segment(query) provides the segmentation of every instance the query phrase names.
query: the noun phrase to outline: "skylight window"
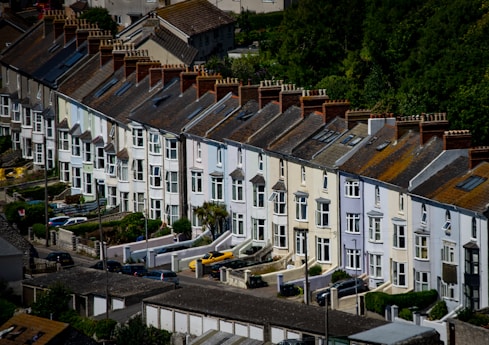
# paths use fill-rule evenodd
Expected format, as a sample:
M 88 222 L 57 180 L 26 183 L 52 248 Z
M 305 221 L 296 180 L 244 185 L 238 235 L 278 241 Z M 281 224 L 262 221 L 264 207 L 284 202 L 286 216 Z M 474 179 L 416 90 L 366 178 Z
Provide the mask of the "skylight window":
M 385 141 L 381 144 L 376 147 L 377 152 L 378 151 L 381 151 L 387 147 L 391 142 L 392 141 L 387 140 Z
M 94 96 L 97 98 L 101 97 L 104 94 L 113 86 L 118 82 L 118 80 L 117 78 L 113 78 L 99 89 L 95 94 Z
M 361 137 L 357 137 L 348 144 L 350 146 L 354 146 L 358 144 L 363 138 Z
M 349 135 L 341 141 L 341 144 L 346 144 L 354 138 L 354 136 L 355 135 L 351 134 Z
M 79 52 L 75 52 L 71 57 L 64 62 L 64 65 L 67 67 L 71 67 L 78 61 L 83 57 L 83 54 Z
M 456 187 L 462 190 L 466 191 L 470 191 L 472 190 L 488 179 L 486 178 L 475 175 L 469 177 L 463 181 L 457 184 Z
M 203 108 L 201 107 L 199 107 L 196 109 L 191 113 L 187 116 L 187 120 L 188 118 L 189 120 L 196 116 L 196 115 L 200 113 Z
M 132 85 L 132 83 L 130 82 L 125 82 L 115 93 L 116 96 L 120 96 L 124 94 Z

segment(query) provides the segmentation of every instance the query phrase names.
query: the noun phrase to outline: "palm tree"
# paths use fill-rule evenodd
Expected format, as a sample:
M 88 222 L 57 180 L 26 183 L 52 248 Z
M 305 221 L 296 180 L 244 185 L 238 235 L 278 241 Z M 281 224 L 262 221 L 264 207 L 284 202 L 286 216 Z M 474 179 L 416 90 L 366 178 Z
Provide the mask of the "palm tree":
M 204 202 L 202 206 L 195 207 L 194 211 L 201 221 L 202 227 L 208 228 L 211 232 L 213 239 L 215 239 L 215 235 L 221 233 L 222 229 L 223 221 L 227 218 L 229 214 L 225 207 L 225 205 L 214 202 Z

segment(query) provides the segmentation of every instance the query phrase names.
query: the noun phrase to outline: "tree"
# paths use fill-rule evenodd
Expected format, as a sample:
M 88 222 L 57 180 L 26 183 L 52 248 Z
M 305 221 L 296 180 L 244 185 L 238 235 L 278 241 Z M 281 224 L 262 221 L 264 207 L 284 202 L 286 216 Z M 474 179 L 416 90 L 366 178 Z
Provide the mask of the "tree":
M 107 9 L 99 7 L 95 7 L 87 10 L 80 15 L 80 19 L 85 19 L 89 22 L 97 25 L 102 30 L 106 30 L 111 32 L 112 36 L 115 36 L 118 30 L 117 28 L 117 24 L 112 18 L 109 13 Z
M 202 206 L 194 208 L 194 211 L 201 221 L 202 227 L 207 228 L 211 231 L 213 239 L 216 234 L 220 234 L 222 231 L 224 221 L 229 215 L 224 205 L 219 203 L 211 202 L 204 202 Z
M 182 234 L 185 238 L 186 239 L 191 239 L 192 235 L 192 232 L 191 223 L 186 217 L 179 219 L 172 224 L 173 231 L 178 234 Z
M 170 345 L 171 334 L 166 331 L 158 329 L 152 326 L 147 327 L 144 323 L 141 315 L 138 315 L 131 319 L 124 325 L 116 329 L 115 336 L 117 345 L 130 345 L 134 344 L 147 345 Z
M 33 303 L 31 307 L 32 313 L 34 315 L 46 318 L 51 318 L 55 320 L 62 320 L 64 315 L 70 311 L 69 304 L 71 300 L 71 293 L 62 283 L 56 283 L 48 288 L 49 289 L 40 295 L 36 302 Z

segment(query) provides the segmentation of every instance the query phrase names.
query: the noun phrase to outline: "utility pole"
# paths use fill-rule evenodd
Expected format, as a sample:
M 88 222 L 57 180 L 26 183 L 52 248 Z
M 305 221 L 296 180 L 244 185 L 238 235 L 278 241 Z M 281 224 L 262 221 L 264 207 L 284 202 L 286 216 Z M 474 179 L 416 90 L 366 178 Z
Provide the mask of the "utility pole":
M 310 294 L 309 287 L 309 283 L 308 264 L 308 248 L 307 233 L 307 229 L 305 229 L 304 231 L 303 229 L 304 235 L 304 244 L 305 264 L 305 284 L 306 290 L 306 305 L 309 305 L 309 298 Z
M 43 143 L 44 145 L 44 186 L 45 190 L 44 192 L 45 202 L 44 206 L 45 218 L 45 235 L 46 239 L 45 246 L 49 248 L 49 227 L 48 206 L 48 175 L 47 168 L 48 170 L 47 161 L 47 144 L 46 133 L 44 133 Z
M 356 315 L 359 315 L 358 296 L 358 286 L 357 282 L 358 274 L 357 269 L 358 271 L 358 266 L 359 260 L 357 254 L 357 240 L 355 239 L 353 239 L 355 246 L 355 294 L 356 300 L 355 298 Z
M 100 253 L 103 263 L 103 269 L 105 270 L 106 278 L 106 284 L 105 288 L 106 296 L 106 319 L 110 318 L 109 317 L 110 300 L 109 297 L 109 274 L 107 265 L 107 261 L 104 240 L 102 226 L 101 216 L 100 193 L 100 187 L 98 179 L 96 179 L 96 196 L 98 215 L 98 221 L 100 237 Z

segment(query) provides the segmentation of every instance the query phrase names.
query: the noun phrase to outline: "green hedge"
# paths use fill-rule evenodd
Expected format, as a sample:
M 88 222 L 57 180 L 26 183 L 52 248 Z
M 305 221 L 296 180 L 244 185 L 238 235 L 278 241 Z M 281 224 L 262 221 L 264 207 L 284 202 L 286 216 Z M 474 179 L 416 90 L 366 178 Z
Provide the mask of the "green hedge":
M 430 291 L 410 292 L 402 294 L 397 294 L 393 295 L 381 292 L 370 292 L 365 295 L 365 305 L 367 310 L 383 315 L 387 305 L 396 305 L 401 309 L 415 307 L 419 309 L 425 309 L 437 301 L 438 297 L 438 292 L 435 290 L 428 290 Z

